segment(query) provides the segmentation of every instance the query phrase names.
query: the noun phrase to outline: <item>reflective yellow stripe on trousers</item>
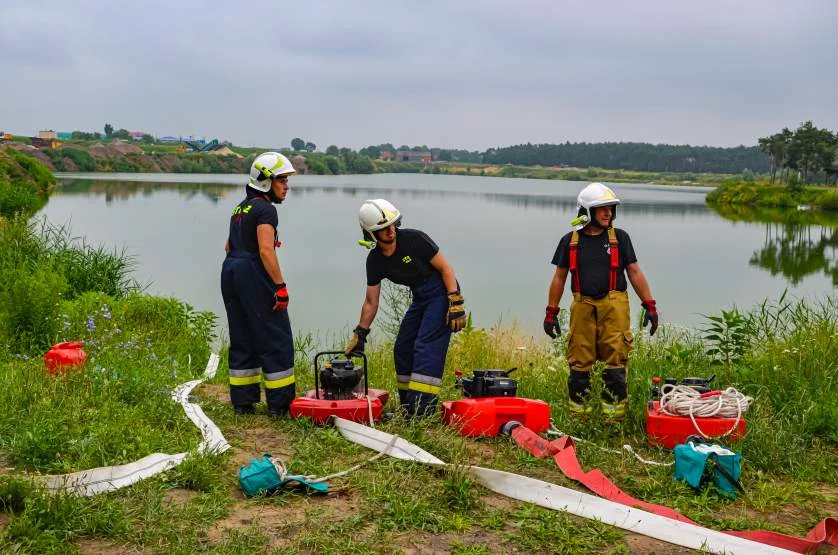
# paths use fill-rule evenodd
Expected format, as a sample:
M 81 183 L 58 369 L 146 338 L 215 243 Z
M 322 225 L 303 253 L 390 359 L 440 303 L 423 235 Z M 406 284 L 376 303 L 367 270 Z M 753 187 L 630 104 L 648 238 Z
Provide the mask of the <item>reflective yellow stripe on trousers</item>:
M 412 373 L 408 385 L 408 389 L 415 391 L 436 395 L 440 394 L 441 379 L 423 375 L 422 374 Z
M 294 383 L 295 383 L 294 369 L 292 367 L 291 369 L 284 371 L 265 374 L 265 389 L 275 389 L 285 387 Z
M 230 385 L 237 385 L 242 386 L 246 385 L 257 384 L 261 382 L 261 368 L 252 368 L 248 369 L 229 369 L 229 381 Z

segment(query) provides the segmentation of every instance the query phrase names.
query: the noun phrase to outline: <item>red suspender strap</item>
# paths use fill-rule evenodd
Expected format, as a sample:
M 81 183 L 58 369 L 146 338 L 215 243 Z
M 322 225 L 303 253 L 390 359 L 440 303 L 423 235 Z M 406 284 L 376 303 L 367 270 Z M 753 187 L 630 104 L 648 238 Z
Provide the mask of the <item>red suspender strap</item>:
M 571 236 L 569 248 L 569 270 L 571 274 L 573 287 L 576 293 L 581 293 L 580 281 L 578 272 L 577 253 L 579 236 L 577 231 L 573 231 Z
M 618 242 L 615 230 L 612 226 L 608 230 L 608 235 L 610 251 L 610 262 L 609 285 L 609 291 L 613 291 L 617 289 L 617 278 L 620 265 Z

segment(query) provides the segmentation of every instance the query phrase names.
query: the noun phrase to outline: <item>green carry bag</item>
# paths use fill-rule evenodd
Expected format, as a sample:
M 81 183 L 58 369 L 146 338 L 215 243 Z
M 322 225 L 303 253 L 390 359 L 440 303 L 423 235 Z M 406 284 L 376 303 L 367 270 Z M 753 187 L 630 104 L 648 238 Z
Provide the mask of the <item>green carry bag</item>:
M 324 493 L 328 491 L 328 484 L 324 482 L 317 482 L 306 476 L 289 474 L 285 468 L 282 462 L 268 454 L 264 455 L 251 461 L 248 465 L 241 467 L 239 471 L 239 483 L 244 494 L 249 497 L 265 494 L 271 494 L 284 487 L 303 486 L 315 492 Z

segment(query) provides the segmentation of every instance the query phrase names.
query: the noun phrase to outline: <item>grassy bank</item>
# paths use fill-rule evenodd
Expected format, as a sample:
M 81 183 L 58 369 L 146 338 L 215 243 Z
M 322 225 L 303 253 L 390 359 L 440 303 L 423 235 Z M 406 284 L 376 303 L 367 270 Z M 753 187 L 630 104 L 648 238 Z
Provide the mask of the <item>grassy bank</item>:
M 193 451 L 201 435 L 168 395 L 173 386 L 201 375 L 214 337 L 214 318 L 176 300 L 147 296 L 130 275 L 131 258 L 72 239 L 69 231 L 28 222 L 24 216 L 0 221 L 0 436 L 0 553 L 120 552 L 161 553 L 370 553 L 433 550 L 452 553 L 671 552 L 672 547 L 601 524 L 509 500 L 486 491 L 457 469 L 444 471 L 384 457 L 332 482 L 328 496 L 310 496 L 297 492 L 247 500 L 240 493 L 235 476 L 240 466 L 267 451 L 285 460 L 293 473 L 326 475 L 368 458 L 371 453 L 342 439 L 334 429 L 315 427 L 306 421 L 268 419 L 261 404 L 256 415 L 237 417 L 230 411 L 225 356 L 218 377 L 194 391 L 197 400 L 234 447 L 218 457 L 193 454 L 178 468 L 123 490 L 90 498 L 50 496 L 32 486 L 23 473 L 61 473 L 126 462 L 151 453 Z M 748 416 L 749 435 L 735 447 L 742 452 L 745 495 L 732 502 L 711 489 L 699 494 L 672 480 L 671 468 L 643 466 L 630 456 L 607 453 L 585 443 L 578 447 L 583 468 L 599 467 L 627 492 L 643 499 L 673 506 L 704 525 L 720 529 L 767 528 L 800 535 L 825 516 L 838 514 L 838 402 L 833 394 L 838 377 L 838 298 L 808 304 L 779 299 L 744 312 L 728 311 L 707 321 L 708 331 L 663 328 L 654 339 L 638 331 L 629 374 L 630 408 L 622 426 L 607 425 L 599 415 L 575 421 L 567 410 L 565 342 L 526 337 L 511 328 L 466 329 L 451 340 L 441 398 L 455 398 L 454 370 L 518 367 L 519 395 L 549 401 L 557 427 L 610 449 L 629 443 L 648 459 L 671 460 L 670 452 L 645 445 L 644 408 L 652 376 L 717 375 L 717 385 L 734 385 L 756 400 Z M 378 427 L 403 437 L 448 462 L 507 470 L 575 488 L 549 460 L 537 460 L 503 439 L 464 439 L 434 417 L 418 423 L 396 419 Z M 372 385 L 396 392 L 391 344 L 405 296 L 388 294 L 388 309 L 377 321 L 368 350 Z M 55 377 L 44 372 L 41 357 L 48 344 L 84 338 L 89 357 L 86 368 Z M 298 391 L 313 387 L 311 362 L 314 351 L 338 347 L 301 334 L 295 344 Z
M 165 393 L 174 384 L 196 376 L 205 362 L 207 327 L 190 321 L 183 306 L 129 296 L 122 301 L 92 295 L 81 298 L 76 311 L 66 316 L 72 336 L 91 340 L 91 361 L 85 370 L 56 380 L 43 374 L 40 359 L 6 358 L 1 366 L 3 405 L 15 408 L 0 419 L 2 465 L 16 470 L 0 480 L 1 547 L 26 552 L 64 552 L 68 549 L 119 549 L 144 551 L 245 553 L 250 551 L 368 553 L 420 548 L 465 553 L 646 551 L 663 549 L 665 544 L 644 542 L 613 528 L 504 499 L 482 489 L 458 471 L 443 472 L 390 459 L 379 460 L 332 483 L 333 493 L 318 498 L 296 493 L 252 500 L 243 499 L 234 480 L 238 467 L 265 451 L 284 458 L 294 472 L 323 475 L 344 469 L 370 455 L 363 449 L 345 442 L 333 429 L 313 427 L 305 421 L 267 419 L 261 406 L 256 416 L 233 417 L 226 391 L 226 372 L 195 391 L 200 403 L 234 446 L 225 456 L 195 457 L 179 469 L 119 492 L 90 499 L 45 496 L 14 475 L 22 469 L 44 472 L 72 471 L 96 464 L 115 464 L 157 450 L 169 452 L 193 448 L 200 436 Z M 453 339 L 441 397 L 455 398 L 454 369 L 519 367 L 520 395 L 549 401 L 559 428 L 610 448 L 629 443 L 646 457 L 666 461 L 670 453 L 645 446 L 643 412 L 651 375 L 717 375 L 718 385 L 734 385 L 757 399 L 748 418 L 749 436 L 735 447 L 744 454 L 743 476 L 747 494 L 732 502 L 711 490 L 700 495 L 671 480 L 671 469 L 642 466 L 631 457 L 606 453 L 586 444 L 578 447 L 583 468 L 599 467 L 629 493 L 644 499 L 674 506 L 702 524 L 720 529 L 761 527 L 799 534 L 838 509 L 838 470 L 834 465 L 838 442 L 838 404 L 831 393 L 838 374 L 838 304 L 833 298 L 815 305 L 786 302 L 767 303 L 745 314 L 726 316 L 718 344 L 728 363 L 709 356 L 701 333 L 666 329 L 653 340 L 639 335 L 631 363 L 629 416 L 624 424 L 614 428 L 595 416 L 584 422 L 572 419 L 565 408 L 567 370 L 562 346 L 520 336 L 514 329 L 468 329 Z M 397 419 L 379 427 L 408 439 L 448 462 L 476 464 L 511 471 L 572 487 L 549 460 L 539 462 L 503 439 L 466 440 L 433 419 L 416 424 Z M 379 329 L 369 353 L 372 383 L 395 392 L 390 335 Z M 318 346 L 308 337 L 297 338 L 298 387 L 312 387 L 310 359 Z
M 807 186 L 792 187 L 782 184 L 771 184 L 763 182 L 746 183 L 740 181 L 732 180 L 726 182 L 707 195 L 706 199 L 708 204 L 715 205 L 744 205 L 763 208 L 795 208 L 801 205 L 806 205 L 816 209 L 834 211 L 838 211 L 838 191 L 835 187 Z

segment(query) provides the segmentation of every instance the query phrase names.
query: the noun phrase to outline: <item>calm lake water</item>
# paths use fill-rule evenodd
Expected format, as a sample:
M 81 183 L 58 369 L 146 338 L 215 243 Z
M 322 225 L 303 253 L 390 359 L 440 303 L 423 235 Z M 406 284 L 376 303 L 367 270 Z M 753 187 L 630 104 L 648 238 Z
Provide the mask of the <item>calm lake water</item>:
M 367 251 L 359 246 L 358 207 L 367 198 L 386 197 L 402 211 L 404 226 L 426 230 L 452 263 L 463 290 L 467 306 L 478 326 L 516 323 L 522 331 L 539 335 L 556 246 L 575 214 L 575 197 L 585 183 L 539 180 L 412 174 L 292 177 L 288 199 L 279 207 L 279 258 L 289 288 L 291 321 L 295 332 L 316 332 L 319 337 L 341 336 L 356 325 L 365 288 L 364 261 Z M 838 277 L 835 228 L 815 226 L 793 226 L 727 220 L 704 205 L 705 188 L 621 184 L 611 185 L 623 201 L 616 224 L 630 233 L 641 267 L 647 275 L 663 321 L 691 326 L 701 325 L 703 316 L 734 306 L 751 307 L 765 298 L 778 298 L 786 288 L 791 296 L 817 299 L 833 294 Z M 130 174 L 64 174 L 61 187 L 41 212 L 53 224 L 69 224 L 75 236 L 84 236 L 90 242 L 127 250 L 137 261 L 136 279 L 150 284 L 148 292 L 183 299 L 199 309 L 215 311 L 227 327 L 218 283 L 230 211 L 241 200 L 246 177 L 234 175 Z M 632 293 L 632 311 L 636 313 L 640 303 Z M 569 306 L 566 292 L 561 307 Z

